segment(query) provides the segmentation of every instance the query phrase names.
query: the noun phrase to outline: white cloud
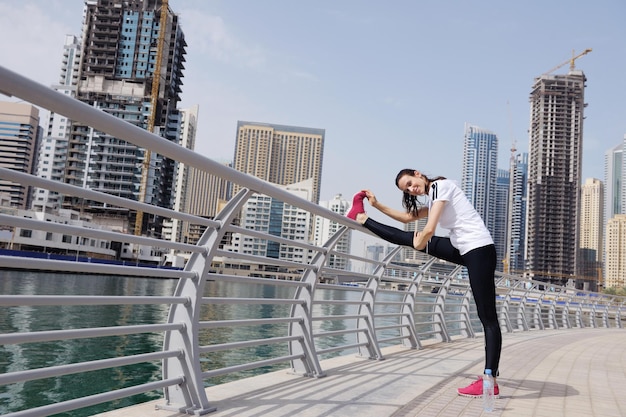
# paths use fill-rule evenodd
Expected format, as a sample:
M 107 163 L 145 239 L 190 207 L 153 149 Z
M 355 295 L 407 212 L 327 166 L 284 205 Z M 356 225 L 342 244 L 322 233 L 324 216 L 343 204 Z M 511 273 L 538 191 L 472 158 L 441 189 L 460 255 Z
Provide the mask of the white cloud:
M 267 61 L 265 52 L 259 46 L 249 45 L 235 37 L 230 31 L 223 19 L 218 16 L 214 16 L 198 10 L 180 10 L 182 30 L 185 34 L 189 48 L 193 49 L 193 54 L 199 54 L 207 58 L 239 66 L 257 68 L 263 67 Z
M 71 34 L 71 28 L 60 20 L 51 18 L 51 14 L 46 10 L 51 6 L 56 7 L 52 2 L 23 2 L 0 2 L 0 36 L 3 40 L 0 44 L 0 56 L 4 57 L 2 65 L 11 70 L 45 85 L 50 85 L 58 81 L 60 74 L 61 62 L 65 35 Z M 80 27 L 80 22 L 74 27 Z M 81 8 L 78 12 L 79 20 Z

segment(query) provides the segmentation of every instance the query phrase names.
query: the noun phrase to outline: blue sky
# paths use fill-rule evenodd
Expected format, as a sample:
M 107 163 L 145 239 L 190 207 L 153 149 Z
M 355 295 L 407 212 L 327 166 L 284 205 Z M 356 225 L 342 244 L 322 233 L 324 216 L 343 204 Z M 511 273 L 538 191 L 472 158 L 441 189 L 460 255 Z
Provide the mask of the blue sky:
M 385 204 L 400 207 L 400 195 L 392 183 L 400 168 L 417 168 L 426 173 L 460 180 L 464 124 L 473 124 L 498 134 L 500 168 L 506 168 L 513 139 L 520 151 L 528 151 L 529 94 L 534 78 L 589 47 L 594 50 L 576 61 L 576 68 L 584 71 L 587 77 L 583 154 L 583 176 L 603 179 L 604 153 L 621 142 L 626 132 L 626 3 L 621 0 L 601 0 L 589 2 L 530 0 L 512 2 L 494 1 L 404 0 L 384 1 L 354 0 L 321 0 L 306 2 L 287 0 L 170 0 L 170 7 L 179 14 L 188 45 L 181 107 L 200 104 L 197 151 L 216 160 L 232 160 L 237 120 L 243 120 L 326 129 L 326 135 L 321 196 L 325 201 L 340 193 L 349 199 L 359 188 L 371 188 Z M 80 34 L 83 0 L 0 0 L 0 64 L 48 86 L 57 82 L 65 34 Z M 554 73 L 567 73 L 567 64 Z

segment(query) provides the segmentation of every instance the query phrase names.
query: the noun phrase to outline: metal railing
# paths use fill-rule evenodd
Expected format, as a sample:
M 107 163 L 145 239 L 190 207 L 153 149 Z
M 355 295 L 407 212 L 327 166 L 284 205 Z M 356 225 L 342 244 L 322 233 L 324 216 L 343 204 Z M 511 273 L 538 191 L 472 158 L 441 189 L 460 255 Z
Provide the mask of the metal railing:
M 482 333 L 467 280 L 460 275 L 460 267 L 430 258 L 413 264 L 397 262 L 401 248 L 396 248 L 381 262 L 335 251 L 338 240 L 347 233 L 368 233 L 356 223 L 270 184 L 234 170 L 0 67 L 0 91 L 93 127 L 94 128 L 236 184 L 242 188 L 212 220 L 133 201 L 1 168 L 0 179 L 199 225 L 207 228 L 197 245 L 23 218 L 11 213 L 0 214 L 0 227 L 14 230 L 38 230 L 162 248 L 190 254 L 182 270 L 43 259 L 24 259 L 16 256 L 0 255 L 0 268 L 99 274 L 137 279 L 160 278 L 178 282 L 172 295 L 0 295 L 1 309 L 41 306 L 165 305 L 169 312 L 162 322 L 85 328 L 66 328 L 0 333 L 0 346 L 145 334 L 160 334 L 163 347 L 155 351 L 31 369 L 20 369 L 0 375 L 0 387 L 38 380 L 81 374 L 104 369 L 123 369 L 130 365 L 149 362 L 161 366 L 162 378 L 127 387 L 25 409 L 11 411 L 10 416 L 40 416 L 64 412 L 163 389 L 162 408 L 200 415 L 216 410 L 205 392 L 205 385 L 224 375 L 246 376 L 248 371 L 282 367 L 308 377 L 323 377 L 328 371 L 321 366 L 324 358 L 352 352 L 373 359 L 383 359 L 382 347 L 401 344 L 409 348 L 421 348 L 426 341 L 450 342 L 457 338 L 470 338 Z M 501 326 L 506 332 L 593 327 L 621 327 L 625 298 L 552 286 L 513 275 L 499 275 L 496 282 Z M 233 220 L 253 193 L 260 193 L 343 225 L 322 247 L 303 241 L 284 239 L 233 225 Z M 219 244 L 231 232 L 300 249 L 309 254 L 304 262 L 246 255 L 225 250 Z M 327 266 L 332 254 L 366 265 L 370 273 L 340 270 Z M 224 336 L 236 328 L 255 328 L 254 335 L 237 341 Z M 211 294 L 207 283 L 225 287 L 236 285 L 238 292 Z M 223 362 L 223 355 L 240 351 L 244 353 Z M 245 265 L 251 269 L 235 272 L 232 265 Z M 212 312 L 228 310 L 235 313 L 222 317 Z M 249 354 L 261 349 L 270 355 Z M 271 289 L 260 295 L 254 288 Z M 269 335 L 261 331 L 270 327 L 275 330 Z M 349 277 L 349 286 L 339 278 Z M 253 271 L 255 265 L 265 269 Z

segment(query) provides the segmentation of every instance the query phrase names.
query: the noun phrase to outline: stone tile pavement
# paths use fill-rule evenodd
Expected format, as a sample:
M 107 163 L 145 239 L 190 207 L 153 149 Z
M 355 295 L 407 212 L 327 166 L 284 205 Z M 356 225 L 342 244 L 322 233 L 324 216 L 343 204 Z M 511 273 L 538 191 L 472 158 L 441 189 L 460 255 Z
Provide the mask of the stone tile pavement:
M 457 396 L 455 388 L 466 385 L 482 372 L 484 351 L 482 337 L 428 345 L 419 350 L 396 347 L 383 349 L 385 360 L 375 361 L 349 355 L 324 361 L 322 367 L 328 372 L 324 378 L 306 378 L 279 371 L 207 388 L 208 399 L 217 410 L 207 415 L 213 417 L 284 417 L 291 416 L 314 417 L 409 417 L 502 416 L 521 417 L 532 416 L 601 417 L 626 416 L 626 396 L 621 392 L 626 386 L 626 329 L 570 329 L 505 333 L 499 378 L 500 398 L 496 400 L 496 408 L 492 413 L 483 412 L 481 400 Z M 185 414 L 155 408 L 163 400 L 159 400 L 99 415 L 103 417 L 181 417 Z

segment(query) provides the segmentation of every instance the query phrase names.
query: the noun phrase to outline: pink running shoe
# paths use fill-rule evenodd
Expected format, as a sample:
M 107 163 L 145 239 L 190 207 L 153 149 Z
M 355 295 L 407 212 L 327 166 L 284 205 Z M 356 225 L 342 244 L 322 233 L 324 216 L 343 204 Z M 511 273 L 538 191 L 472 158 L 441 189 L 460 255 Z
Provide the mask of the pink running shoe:
M 462 396 L 475 398 L 482 397 L 483 392 L 482 375 L 478 379 L 466 387 L 457 389 L 458 394 Z M 494 389 L 494 396 L 497 398 L 499 395 L 499 388 L 496 382 Z
M 354 195 L 352 205 L 346 216 L 347 217 L 353 220 L 357 220 L 356 219 L 357 214 L 365 212 L 363 203 L 363 199 L 366 198 L 366 194 L 363 190 Z

